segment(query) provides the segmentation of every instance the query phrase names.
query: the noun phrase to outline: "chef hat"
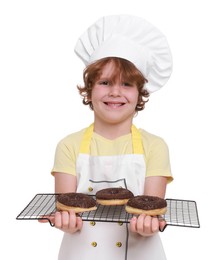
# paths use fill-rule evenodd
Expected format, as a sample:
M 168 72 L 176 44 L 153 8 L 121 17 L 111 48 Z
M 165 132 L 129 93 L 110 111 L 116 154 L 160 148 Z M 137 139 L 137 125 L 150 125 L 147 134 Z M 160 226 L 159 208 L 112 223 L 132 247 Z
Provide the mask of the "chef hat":
M 102 58 L 109 57 L 116 57 L 123 58 L 132 62 L 148 81 L 145 86 L 149 93 L 159 90 L 167 81 L 171 75 L 172 67 L 172 59 L 170 50 L 165 36 L 154 26 L 145 20 L 139 17 L 127 15 L 113 15 L 109 16 L 105 16 L 98 20 L 85 31 L 78 40 L 75 47 L 75 53 L 79 56 L 86 66 Z

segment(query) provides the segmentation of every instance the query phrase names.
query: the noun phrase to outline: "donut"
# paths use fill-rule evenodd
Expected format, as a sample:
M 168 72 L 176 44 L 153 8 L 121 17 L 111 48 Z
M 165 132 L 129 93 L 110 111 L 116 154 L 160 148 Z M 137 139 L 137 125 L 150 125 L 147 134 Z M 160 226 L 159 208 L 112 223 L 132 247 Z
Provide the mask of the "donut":
M 115 188 L 108 188 L 100 190 L 96 193 L 96 200 L 98 204 L 105 205 L 124 205 L 128 202 L 129 198 L 131 198 L 134 196 L 132 192 L 130 190 L 123 188 L 119 188 L 113 187 Z
M 91 197 L 85 194 L 79 193 L 74 193 L 69 193 L 59 194 L 56 199 L 56 208 L 61 211 L 66 211 L 73 210 L 76 212 L 74 213 L 78 213 L 95 210 L 97 209 L 96 204 L 96 200 Z
M 140 195 L 129 199 L 125 207 L 126 212 L 134 214 L 143 214 L 143 213 L 147 215 L 153 216 L 165 214 L 167 209 L 167 203 L 165 199 L 158 197 L 154 196 Z

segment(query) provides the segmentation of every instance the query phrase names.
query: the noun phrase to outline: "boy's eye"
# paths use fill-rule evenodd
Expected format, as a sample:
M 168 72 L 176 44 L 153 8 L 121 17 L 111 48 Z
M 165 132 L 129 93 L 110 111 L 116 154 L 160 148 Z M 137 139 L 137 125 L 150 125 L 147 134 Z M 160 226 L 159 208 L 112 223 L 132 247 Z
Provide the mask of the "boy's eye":
M 123 82 L 122 85 L 125 86 L 132 86 L 134 85 L 128 82 Z
M 102 85 L 109 85 L 109 82 L 107 81 L 100 81 L 99 84 Z

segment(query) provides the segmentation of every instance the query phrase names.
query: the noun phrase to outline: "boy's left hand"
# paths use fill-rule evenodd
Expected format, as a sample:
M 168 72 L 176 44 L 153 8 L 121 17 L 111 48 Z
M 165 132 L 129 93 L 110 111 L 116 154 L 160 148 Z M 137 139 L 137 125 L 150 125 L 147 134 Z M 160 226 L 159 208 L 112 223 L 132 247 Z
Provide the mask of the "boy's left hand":
M 158 232 L 159 231 L 164 229 L 166 225 L 166 222 L 163 220 L 159 220 L 158 217 L 153 217 L 143 214 L 142 214 L 137 217 L 133 217 L 130 222 L 130 231 L 136 233 L 140 234 L 142 236 L 146 237 L 151 236 Z

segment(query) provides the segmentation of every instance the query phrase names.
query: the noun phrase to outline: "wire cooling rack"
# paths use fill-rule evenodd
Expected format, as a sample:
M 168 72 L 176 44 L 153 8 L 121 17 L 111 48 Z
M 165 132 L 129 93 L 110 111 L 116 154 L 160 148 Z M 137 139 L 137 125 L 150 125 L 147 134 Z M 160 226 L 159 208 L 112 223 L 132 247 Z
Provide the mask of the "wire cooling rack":
M 164 219 L 167 225 L 177 226 L 198 228 L 200 227 L 197 206 L 195 201 L 188 200 L 170 199 L 166 199 L 167 203 L 167 211 L 165 215 L 160 216 L 160 218 Z M 56 211 L 56 194 L 36 194 L 35 196 L 21 212 L 16 218 L 18 220 L 41 220 L 45 219 L 49 221 L 50 225 L 53 226 L 51 219 Z M 129 223 L 129 221 L 133 215 L 126 212 L 125 210 L 125 206 L 107 206 L 97 205 L 97 210 L 81 213 L 80 215 L 83 221 L 89 221 L 112 222 L 116 222 Z

